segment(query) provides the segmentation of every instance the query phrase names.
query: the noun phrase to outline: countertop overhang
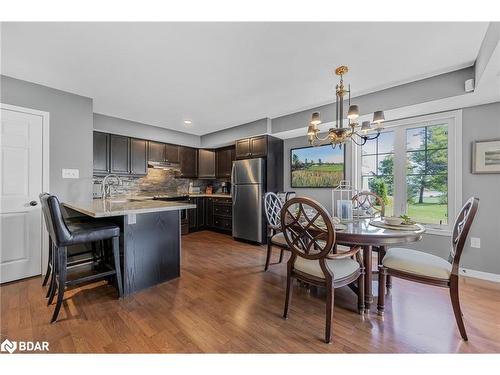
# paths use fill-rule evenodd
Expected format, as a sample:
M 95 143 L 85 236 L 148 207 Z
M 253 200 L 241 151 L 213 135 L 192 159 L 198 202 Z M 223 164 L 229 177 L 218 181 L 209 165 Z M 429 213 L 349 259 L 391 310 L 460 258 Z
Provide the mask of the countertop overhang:
M 85 203 L 78 203 L 66 202 L 62 205 L 77 212 L 96 218 L 119 216 L 123 216 L 133 214 L 139 214 L 155 212 L 180 210 L 189 209 L 195 209 L 197 205 L 177 202 L 169 202 L 158 200 L 126 199 L 120 199 L 92 199 Z

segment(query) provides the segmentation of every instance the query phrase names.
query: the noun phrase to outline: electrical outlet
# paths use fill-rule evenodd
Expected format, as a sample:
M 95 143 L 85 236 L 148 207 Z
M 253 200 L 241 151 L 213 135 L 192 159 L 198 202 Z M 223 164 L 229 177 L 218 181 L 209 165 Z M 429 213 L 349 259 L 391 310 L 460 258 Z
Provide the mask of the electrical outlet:
M 65 179 L 78 179 L 79 177 L 79 170 L 77 169 L 62 169 L 62 178 Z
M 127 215 L 128 217 L 128 223 L 129 225 L 134 224 L 136 224 L 136 214 L 129 214 Z
M 478 248 L 482 247 L 480 245 L 480 238 L 476 237 L 471 237 L 471 247 L 476 248 Z

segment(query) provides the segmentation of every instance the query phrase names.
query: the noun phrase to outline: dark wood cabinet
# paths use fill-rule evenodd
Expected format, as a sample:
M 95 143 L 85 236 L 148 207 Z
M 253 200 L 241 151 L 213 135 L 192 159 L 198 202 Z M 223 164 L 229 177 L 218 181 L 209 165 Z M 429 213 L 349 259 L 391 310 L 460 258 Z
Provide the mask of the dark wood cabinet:
M 161 162 L 165 161 L 165 144 L 160 142 L 148 141 L 148 160 L 150 161 L 157 162 Z
M 206 226 L 206 202 L 205 198 L 196 198 L 197 214 L 197 221 L 198 229 L 201 230 L 205 228 Z
M 117 174 L 129 174 L 130 170 L 130 148 L 129 144 L 130 138 L 123 136 L 111 134 L 110 137 L 110 161 L 111 167 L 110 172 Z
M 243 159 L 251 157 L 250 144 L 250 139 L 244 139 L 236 141 L 236 158 L 239 159 Z
M 181 177 L 186 178 L 197 178 L 198 176 L 197 169 L 198 159 L 197 155 L 199 150 L 193 148 L 181 146 L 179 148 L 179 158 L 181 174 L 180 173 Z
M 148 171 L 147 160 L 147 141 L 139 139 L 131 138 L 130 141 L 130 173 L 133 175 L 140 176 L 147 175 Z
M 268 136 L 264 135 L 236 141 L 236 159 L 242 159 L 253 158 L 266 157 L 268 153 Z
M 256 137 L 250 138 L 250 150 L 252 158 L 265 157 L 267 154 L 267 136 L 258 136 L 260 137 Z
M 198 230 L 198 217 L 197 208 L 193 209 L 189 209 L 188 212 L 188 222 L 189 232 L 192 232 Z M 188 203 L 195 204 L 196 204 L 196 198 L 190 198 Z
M 235 147 L 230 147 L 228 148 L 224 148 L 216 150 L 216 178 L 230 178 L 231 176 L 232 165 L 235 158 Z
M 231 232 L 232 228 L 232 202 L 231 198 L 209 197 L 190 197 L 189 202 L 196 205 L 196 209 L 188 210 L 189 231 L 192 232 L 205 229 L 221 231 L 227 233 Z
M 212 223 L 211 228 L 217 230 L 228 232 L 232 232 L 232 200 L 229 198 L 213 198 L 212 205 Z
M 104 175 L 110 173 L 109 147 L 109 134 L 105 133 L 97 132 L 93 132 L 93 169 L 94 175 Z
M 200 149 L 198 152 L 198 178 L 203 179 L 214 179 L 216 176 L 215 156 L 215 152 L 211 150 Z
M 208 228 L 214 227 L 213 226 L 213 198 L 207 197 L 209 198 L 205 198 L 205 223 Z
M 179 163 L 179 148 L 181 147 L 177 146 L 179 145 L 165 144 L 165 160 L 171 163 Z

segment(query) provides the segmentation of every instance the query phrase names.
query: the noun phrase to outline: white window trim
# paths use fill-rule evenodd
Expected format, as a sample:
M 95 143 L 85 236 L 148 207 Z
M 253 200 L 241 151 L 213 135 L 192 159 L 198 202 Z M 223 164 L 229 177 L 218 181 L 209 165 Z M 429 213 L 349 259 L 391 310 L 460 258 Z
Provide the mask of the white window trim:
M 427 126 L 446 121 L 448 126 L 448 180 L 449 184 L 448 195 L 448 225 L 439 228 L 431 224 L 426 224 L 426 234 L 450 236 L 454 220 L 462 206 L 462 110 L 444 112 L 424 115 L 408 118 L 388 121 L 384 123 L 384 131 L 390 131 L 396 128 L 410 128 L 413 126 Z M 394 173 L 394 190 L 403 192 L 394 203 L 394 215 L 400 216 L 406 210 L 406 197 L 405 170 L 404 160 L 401 158 L 395 158 Z M 352 143 L 351 152 L 351 157 L 354 162 L 350 165 L 355 189 L 359 190 L 362 188 L 361 177 L 361 147 Z M 405 144 L 405 140 L 397 138 L 403 136 L 404 132 L 395 132 L 395 146 L 394 153 L 401 155 L 406 154 Z

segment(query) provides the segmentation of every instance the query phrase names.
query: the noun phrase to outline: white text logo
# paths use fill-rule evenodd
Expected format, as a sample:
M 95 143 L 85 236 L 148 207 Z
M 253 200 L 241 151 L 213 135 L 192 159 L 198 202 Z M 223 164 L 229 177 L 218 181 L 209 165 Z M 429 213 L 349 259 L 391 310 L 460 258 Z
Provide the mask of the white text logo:
M 30 352 L 45 351 L 49 351 L 49 343 L 45 341 L 40 342 L 38 341 L 12 341 L 5 339 L 0 346 L 0 352 L 8 352 L 12 354 L 16 349 L 20 352 Z

